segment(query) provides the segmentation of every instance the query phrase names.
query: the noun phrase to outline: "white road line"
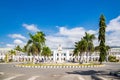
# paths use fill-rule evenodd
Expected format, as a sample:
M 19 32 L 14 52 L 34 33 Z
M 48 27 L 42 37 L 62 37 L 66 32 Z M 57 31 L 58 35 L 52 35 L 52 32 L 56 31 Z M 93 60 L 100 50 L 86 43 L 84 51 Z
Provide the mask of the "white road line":
M 26 80 L 34 80 L 40 76 L 33 76 L 30 78 Z
M 17 77 L 22 76 L 22 74 L 18 74 L 20 75 L 14 75 L 16 76 L 9 77 L 5 79 L 2 80 L 11 80 Z
M 0 75 L 4 75 L 4 72 L 0 72 Z
M 81 76 L 79 76 L 78 79 L 81 80 L 86 80 Z

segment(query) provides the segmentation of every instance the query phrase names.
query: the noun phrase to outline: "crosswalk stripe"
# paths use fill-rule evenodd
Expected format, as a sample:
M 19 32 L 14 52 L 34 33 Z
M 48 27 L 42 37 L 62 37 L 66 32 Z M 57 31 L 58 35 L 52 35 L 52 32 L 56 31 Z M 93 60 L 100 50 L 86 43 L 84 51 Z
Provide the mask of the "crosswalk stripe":
M 11 80 L 17 77 L 22 76 L 22 74 L 18 74 L 20 75 L 14 75 L 16 76 L 9 77 L 5 79 L 2 80 Z
M 27 80 L 34 80 L 40 76 L 32 76 L 32 77 Z

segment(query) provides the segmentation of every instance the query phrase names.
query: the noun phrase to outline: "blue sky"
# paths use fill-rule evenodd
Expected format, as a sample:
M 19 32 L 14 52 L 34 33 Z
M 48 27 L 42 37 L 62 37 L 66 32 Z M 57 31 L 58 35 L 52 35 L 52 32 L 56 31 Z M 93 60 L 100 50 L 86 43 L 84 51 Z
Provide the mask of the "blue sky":
M 51 47 L 55 47 L 59 45 L 60 44 L 64 46 L 62 47 L 72 47 L 74 44 L 74 42 L 80 40 L 80 39 L 84 34 L 84 32 L 88 32 L 93 33 L 97 36 L 99 18 L 101 14 L 104 14 L 106 18 L 106 23 L 108 26 L 108 30 L 107 28 L 108 35 L 112 37 L 116 36 L 117 37 L 110 39 L 112 38 L 107 37 L 107 44 L 111 44 L 111 46 L 116 45 L 120 46 L 116 43 L 120 42 L 120 41 L 116 39 L 120 33 L 118 31 L 120 27 L 119 26 L 120 22 L 119 18 L 120 14 L 120 0 L 108 0 L 110 1 L 104 0 L 56 0 L 0 0 L 0 47 L 12 47 L 19 44 L 19 45 L 23 46 L 29 38 L 28 34 L 29 32 L 34 34 L 37 31 L 43 31 L 46 35 L 46 40 L 47 38 L 46 44 Z M 97 44 L 97 39 L 95 42 L 96 46 Z M 115 28 L 116 24 L 118 26 Z M 34 28 L 36 28 L 37 29 L 32 29 Z M 113 30 L 111 29 L 116 28 Z M 116 21 L 113 20 L 115 19 Z M 82 30 L 83 32 L 80 31 Z

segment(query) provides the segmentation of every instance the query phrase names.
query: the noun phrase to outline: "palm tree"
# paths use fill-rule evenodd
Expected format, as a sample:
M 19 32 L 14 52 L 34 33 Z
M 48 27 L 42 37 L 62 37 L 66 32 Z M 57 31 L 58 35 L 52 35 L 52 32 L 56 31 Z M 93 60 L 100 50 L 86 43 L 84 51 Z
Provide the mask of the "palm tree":
M 75 43 L 75 47 L 73 51 L 73 56 L 77 57 L 77 61 L 79 61 L 79 55 L 78 46 L 77 48 L 78 45 L 76 41 Z
M 99 46 L 95 46 L 94 51 L 99 51 L 99 49 L 100 51 Z
M 38 51 L 37 49 L 39 48 L 36 47 L 37 43 L 35 41 L 34 35 L 30 34 L 29 33 L 30 39 L 28 41 L 26 47 L 25 45 L 25 49 L 28 53 L 28 55 L 37 55 Z
M 33 35 L 31 34 L 29 34 L 30 38 L 30 40 L 28 40 L 26 47 L 26 49 L 29 55 L 32 55 L 30 54 L 35 55 L 39 55 L 40 54 L 41 55 L 42 48 L 44 47 L 45 43 L 45 34 L 42 32 L 37 32 L 37 33 Z
M 20 51 L 22 51 L 21 47 L 18 45 L 15 47 L 15 50 Z
M 89 34 L 86 32 L 85 31 L 85 36 L 81 39 L 82 40 L 75 43 L 74 55 L 84 55 L 82 54 L 86 52 L 86 63 L 88 59 L 87 59 L 89 55 L 89 53 L 93 52 L 94 50 L 93 38 L 94 40 L 95 38 L 94 34 Z
M 47 57 L 46 58 L 50 56 L 51 56 L 51 51 L 49 47 L 46 46 L 44 47 L 43 48 L 41 55 L 45 57 L 43 58 Z
M 95 51 L 99 51 L 100 49 L 99 45 L 98 47 L 97 45 L 95 48 Z M 110 48 L 110 46 L 106 45 L 106 50 L 107 52 Z
M 9 51 L 10 60 L 13 61 L 14 56 L 16 55 L 16 51 L 12 50 Z
M 106 45 L 106 50 L 107 54 L 106 59 L 108 62 L 108 56 L 109 56 L 108 52 L 110 48 L 110 46 Z M 96 46 L 95 49 L 95 51 L 98 51 L 96 52 L 100 51 L 100 46 Z
M 94 51 L 94 46 L 93 41 L 95 38 L 94 34 L 90 34 L 86 32 L 85 33 L 85 37 L 84 35 L 83 39 L 86 40 L 87 44 L 86 57 L 86 61 L 87 63 L 89 58 L 87 57 L 91 54 L 90 53 Z
M 106 26 L 105 19 L 104 15 L 101 15 L 100 17 L 99 28 L 99 32 L 98 41 L 100 42 L 99 46 L 100 50 L 100 54 L 99 61 L 101 65 L 103 61 L 105 61 L 107 53 L 106 51 L 105 38 Z
M 82 56 L 84 52 L 85 54 L 85 52 L 87 49 L 87 41 L 83 39 L 80 39 L 82 40 L 75 43 L 74 55 L 77 54 L 80 56 L 79 61 L 80 63 L 83 62 Z

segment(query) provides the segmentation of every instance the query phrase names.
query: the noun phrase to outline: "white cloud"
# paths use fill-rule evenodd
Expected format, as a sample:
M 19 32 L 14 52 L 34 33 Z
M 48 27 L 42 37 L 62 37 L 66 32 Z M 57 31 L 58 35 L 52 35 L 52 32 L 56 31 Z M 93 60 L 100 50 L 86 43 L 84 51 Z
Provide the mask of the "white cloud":
M 107 41 L 106 41 L 108 45 L 113 46 L 120 46 L 120 31 L 113 31 L 115 32 L 108 33 L 107 36 Z
M 40 31 L 37 27 L 37 26 L 33 24 L 27 25 L 29 24 L 23 24 L 22 26 L 24 27 L 28 30 L 34 32 Z
M 65 36 L 70 36 L 75 37 L 79 35 L 79 36 L 83 36 L 85 31 L 86 30 L 82 27 L 77 27 L 70 29 L 65 28 L 67 27 L 60 27 L 59 30 L 59 34 Z M 82 32 L 79 32 L 80 31 Z
M 106 43 L 111 46 L 120 46 L 120 16 L 119 16 L 116 18 L 111 20 L 107 26 L 106 30 L 107 32 L 107 36 L 106 34 L 107 40 L 106 38 Z
M 22 40 L 19 39 L 15 39 L 13 42 L 14 44 L 19 45 L 24 44 Z
M 55 35 L 47 35 L 46 38 L 46 44 L 51 48 L 57 48 L 60 43 L 62 46 L 63 47 L 74 47 L 74 43 L 80 40 L 85 34 L 85 32 L 87 32 L 91 34 L 95 34 L 96 38 L 98 38 L 98 30 L 88 30 L 83 27 L 76 27 L 69 29 L 65 26 L 64 27 L 56 26 L 59 30 L 56 34 L 55 32 Z M 106 43 L 110 46 L 120 46 L 120 39 L 119 41 L 120 37 L 120 16 L 117 17 L 117 18 L 110 20 L 111 21 L 107 24 L 106 33 L 107 31 L 106 36 Z M 26 43 L 22 41 L 24 38 L 25 40 L 25 37 L 19 34 L 20 35 L 16 34 L 18 35 L 13 34 L 15 35 L 8 35 L 13 38 L 17 38 L 18 39 L 14 40 L 13 44 L 9 44 L 5 45 L 10 47 L 11 45 L 11 47 L 15 45 L 23 45 Z M 23 24 L 23 28 L 24 27 L 28 30 L 34 32 L 39 31 L 39 30 L 36 25 L 32 24 L 31 25 L 25 24 Z M 98 40 L 96 40 L 98 39 L 94 40 L 94 45 L 98 45 Z M 20 40 L 21 38 L 22 40 Z
M 59 30 L 58 34 L 57 32 L 55 36 L 54 35 L 46 36 L 47 42 L 46 42 L 49 47 L 53 48 L 57 48 L 60 43 L 63 47 L 74 47 L 74 44 L 75 42 L 80 40 L 85 34 L 85 32 L 91 33 L 92 34 L 97 32 L 93 30 L 86 30 L 82 27 L 77 27 L 70 29 L 65 28 L 67 27 L 60 27 L 58 28 Z
M 12 42 L 14 43 L 6 44 L 6 47 L 13 48 L 15 48 L 16 45 L 19 45 L 20 47 L 24 47 L 25 43 L 24 41 L 23 43 L 23 41 L 19 39 L 16 39 Z
M 106 30 L 107 32 L 112 31 L 120 31 L 120 16 L 119 16 L 116 18 L 111 20 L 107 26 Z
M 17 38 L 21 39 L 26 40 L 26 37 L 25 37 L 20 34 L 9 34 L 8 36 L 12 38 Z
M 6 47 L 10 48 L 14 48 L 16 46 L 13 44 L 6 44 Z
M 57 48 L 60 43 L 63 47 L 72 47 L 73 44 L 70 43 L 73 43 L 71 40 L 66 37 L 62 36 L 47 36 L 46 39 L 47 39 L 46 43 L 49 47 L 53 48 Z

